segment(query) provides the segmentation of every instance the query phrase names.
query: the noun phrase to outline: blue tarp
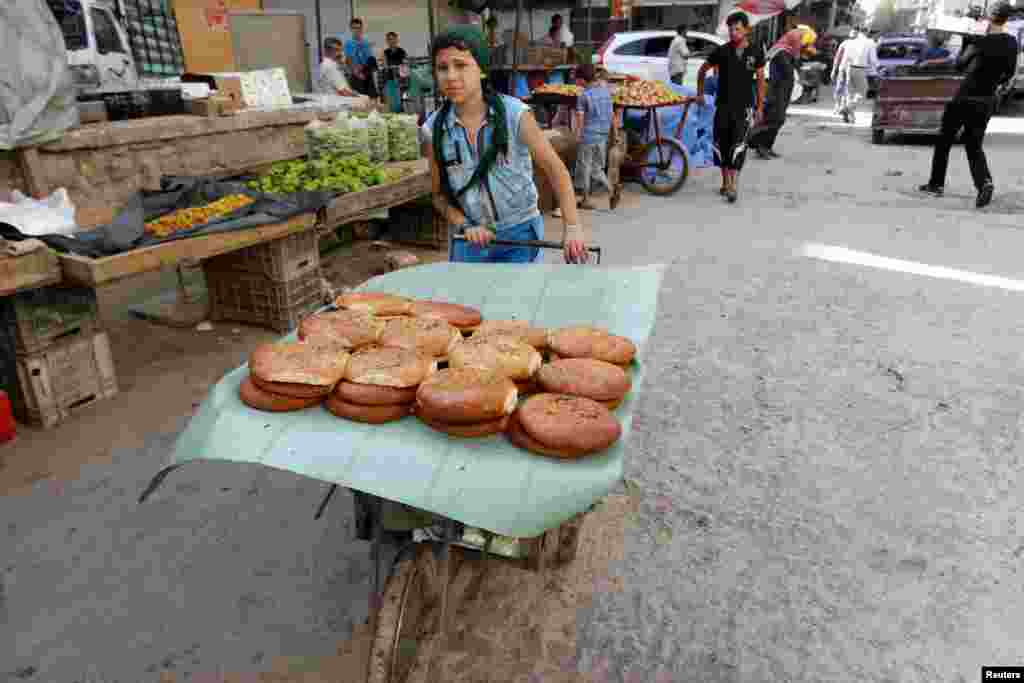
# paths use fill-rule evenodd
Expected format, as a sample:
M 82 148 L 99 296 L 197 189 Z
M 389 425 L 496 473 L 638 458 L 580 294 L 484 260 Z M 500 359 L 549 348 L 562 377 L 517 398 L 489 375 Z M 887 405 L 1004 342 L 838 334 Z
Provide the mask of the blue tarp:
M 691 105 L 681 137 L 677 138 L 687 151 L 690 168 L 709 168 L 716 165 L 713 150 L 713 124 L 715 108 L 715 93 L 717 93 L 717 80 L 713 77 L 706 80 L 705 87 L 705 107 Z M 684 111 L 684 106 L 658 108 L 657 112 L 659 128 L 663 137 L 673 136 Z M 637 110 L 629 110 L 625 124 L 627 128 L 635 129 L 643 125 L 644 112 Z M 667 84 L 677 93 L 683 96 L 693 96 L 697 93 L 693 87 Z M 645 132 L 645 142 L 653 139 L 653 126 Z

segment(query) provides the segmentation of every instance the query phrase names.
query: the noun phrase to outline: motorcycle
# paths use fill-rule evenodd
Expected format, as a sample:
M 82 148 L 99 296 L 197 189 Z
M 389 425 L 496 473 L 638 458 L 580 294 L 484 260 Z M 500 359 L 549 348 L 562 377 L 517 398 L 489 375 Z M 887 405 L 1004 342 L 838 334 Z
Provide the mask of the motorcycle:
M 790 100 L 791 104 L 808 104 L 818 101 L 818 91 L 824 81 L 824 73 L 828 66 L 819 62 L 803 63 L 799 68 L 797 82 L 794 87 Z

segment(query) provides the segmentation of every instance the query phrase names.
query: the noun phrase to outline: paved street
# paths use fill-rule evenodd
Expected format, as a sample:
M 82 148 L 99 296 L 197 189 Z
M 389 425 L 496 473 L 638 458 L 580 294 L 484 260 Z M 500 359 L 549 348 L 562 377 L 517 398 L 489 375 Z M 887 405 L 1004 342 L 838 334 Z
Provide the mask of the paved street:
M 873 146 L 866 129 L 838 126 L 810 110 L 788 125 L 778 143 L 780 161 L 747 161 L 736 206 L 722 203 L 715 170 L 699 172 L 671 199 L 630 192 L 618 214 L 593 214 L 591 227 L 609 266 L 671 261 L 663 292 L 623 491 L 638 491 L 643 501 L 637 523 L 627 535 L 622 592 L 607 593 L 579 614 L 578 639 L 585 681 L 793 681 L 978 681 L 981 665 L 1023 663 L 1021 568 L 1024 557 L 1024 511 L 1020 503 L 1024 369 L 1024 239 L 1019 216 L 1024 204 L 1024 145 L 1016 119 L 1001 120 L 987 144 L 998 192 L 991 208 L 977 212 L 962 147 L 954 148 L 946 198 L 926 200 L 912 191 L 926 179 L 931 148 L 919 139 Z M 161 672 L 258 671 L 275 656 L 313 657 L 330 652 L 366 614 L 367 545 L 350 540 L 351 501 L 337 497 L 322 520 L 311 519 L 325 485 L 279 472 L 211 463 L 183 469 L 143 507 L 134 498 L 174 443 L 174 430 L 150 436 L 144 448 L 114 452 L 110 464 L 88 466 L 76 483 L 39 482 L 30 495 L 0 498 L 0 678 L 61 683 L 157 681 Z

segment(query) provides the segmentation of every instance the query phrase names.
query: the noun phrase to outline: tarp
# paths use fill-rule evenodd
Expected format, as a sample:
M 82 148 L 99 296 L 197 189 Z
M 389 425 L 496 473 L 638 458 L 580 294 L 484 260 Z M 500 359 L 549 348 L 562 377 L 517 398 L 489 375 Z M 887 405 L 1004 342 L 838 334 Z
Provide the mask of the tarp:
M 751 26 L 755 26 L 762 21 L 770 19 L 796 7 L 801 4 L 802 0 L 740 0 L 727 10 L 720 13 L 720 20 L 715 33 L 722 36 L 728 36 L 728 30 L 726 24 L 727 17 L 736 11 L 744 11 L 750 19 Z
M 433 431 L 412 416 L 386 425 L 368 425 L 341 420 L 319 406 L 292 413 L 264 413 L 244 406 L 238 396 L 239 385 L 248 373 L 247 365 L 236 369 L 215 385 L 177 442 L 168 467 L 202 459 L 256 463 L 333 483 L 448 517 L 479 528 L 514 537 L 533 537 L 564 522 L 607 494 L 620 482 L 633 418 L 645 380 L 648 352 L 664 265 L 629 268 L 594 268 L 560 265 L 540 265 L 442 263 L 404 269 L 371 280 L 360 289 L 458 303 L 478 308 L 486 319 L 522 319 L 547 328 L 575 324 L 596 325 L 632 339 L 639 349 L 633 368 L 633 389 L 615 413 L 624 428 L 621 441 L 602 453 L 572 461 L 550 459 L 521 450 L 499 435 L 481 439 L 455 439 Z
M 141 192 L 132 197 L 111 224 L 93 230 L 76 232 L 73 236 L 57 235 L 42 235 L 36 237 L 55 250 L 77 254 L 91 258 L 98 258 L 176 240 L 194 237 L 199 235 L 240 230 L 283 221 L 300 214 L 314 212 L 326 205 L 333 195 L 325 193 L 302 193 L 284 196 L 264 194 L 250 190 L 243 183 L 196 177 L 176 176 L 162 178 L 162 190 L 158 192 Z M 145 231 L 145 223 L 175 210 L 203 205 L 235 193 L 252 197 L 255 202 L 219 220 L 212 221 L 198 228 L 178 232 L 166 238 L 156 238 Z M 10 226 L 0 226 L 0 237 L 16 241 L 28 237 Z
M 19 0 L 0 3 L 0 149 L 11 149 L 58 140 L 65 131 L 80 124 L 73 80 L 67 61 L 63 34 L 45 0 Z

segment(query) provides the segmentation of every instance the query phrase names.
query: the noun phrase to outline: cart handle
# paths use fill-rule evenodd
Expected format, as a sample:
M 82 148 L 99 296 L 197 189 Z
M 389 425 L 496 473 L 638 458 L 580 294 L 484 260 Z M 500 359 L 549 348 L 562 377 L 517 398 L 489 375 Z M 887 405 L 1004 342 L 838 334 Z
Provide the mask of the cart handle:
M 528 247 L 547 249 L 562 250 L 564 245 L 558 242 L 542 240 L 514 240 L 492 239 L 490 244 L 499 246 Z M 586 251 L 596 253 L 596 264 L 600 266 L 602 250 L 601 247 L 588 247 Z M 464 235 L 461 234 L 452 236 L 452 241 L 468 241 Z

